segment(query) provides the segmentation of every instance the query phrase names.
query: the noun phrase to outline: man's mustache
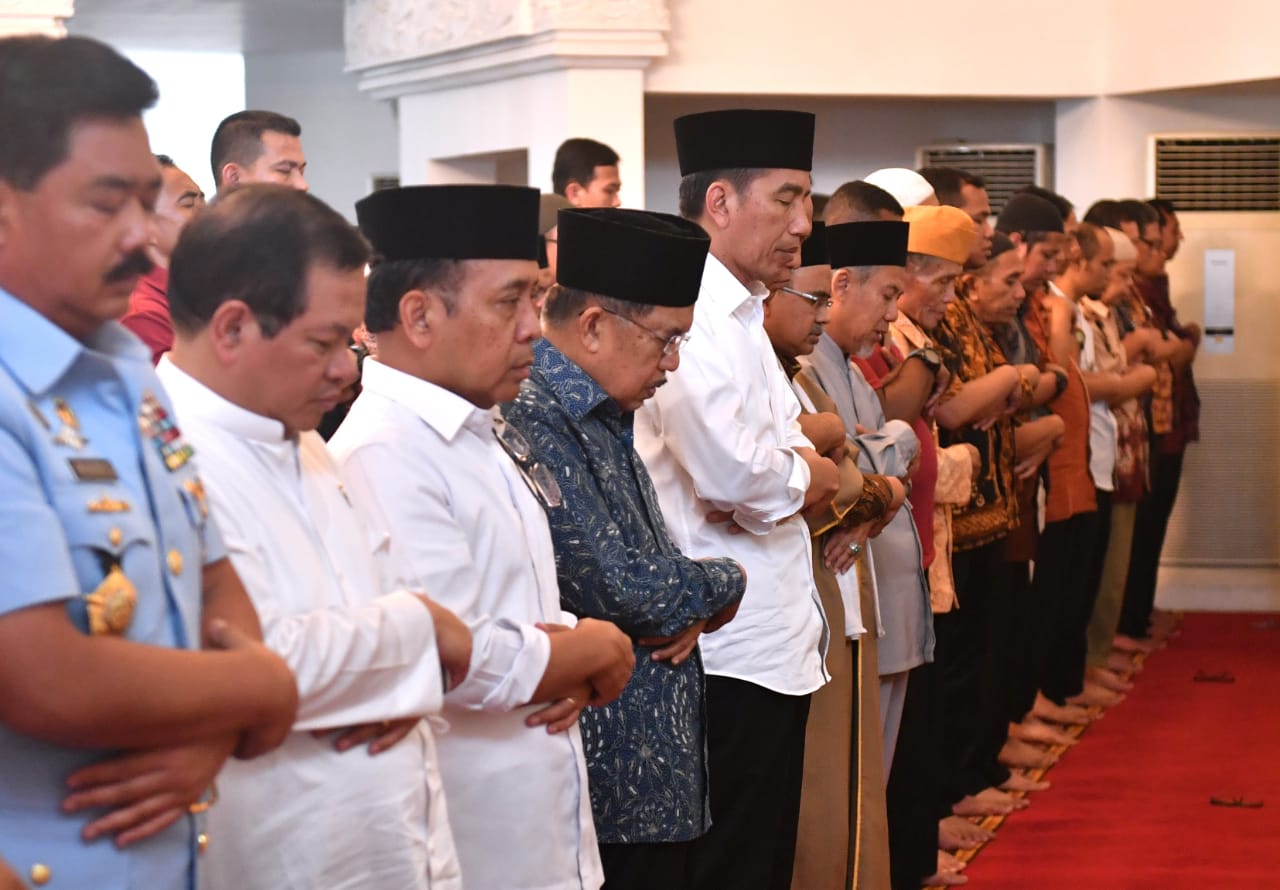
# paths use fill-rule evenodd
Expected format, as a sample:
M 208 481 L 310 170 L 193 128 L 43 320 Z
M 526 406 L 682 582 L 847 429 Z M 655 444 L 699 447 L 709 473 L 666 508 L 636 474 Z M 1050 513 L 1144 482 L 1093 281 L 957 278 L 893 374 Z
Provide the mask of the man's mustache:
M 143 249 L 132 253 L 106 275 L 105 281 L 110 284 L 120 282 L 130 278 L 147 274 L 154 268 L 154 264 Z

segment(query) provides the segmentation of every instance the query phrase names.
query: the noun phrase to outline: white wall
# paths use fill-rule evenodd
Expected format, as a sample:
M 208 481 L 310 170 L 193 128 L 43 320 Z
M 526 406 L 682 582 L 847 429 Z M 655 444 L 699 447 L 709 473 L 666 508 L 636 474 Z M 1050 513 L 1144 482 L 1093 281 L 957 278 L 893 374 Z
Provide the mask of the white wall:
M 918 146 L 944 141 L 965 140 L 971 142 L 1053 142 L 1054 132 L 1054 106 L 1046 101 L 893 100 L 866 98 L 835 99 L 753 96 L 680 96 L 650 95 L 645 98 L 648 208 L 673 212 L 677 204 L 678 171 L 672 122 L 679 115 L 723 107 L 779 107 L 816 113 L 814 190 L 829 193 L 841 184 L 886 166 L 916 167 L 915 152 Z
M 671 0 L 670 55 L 650 68 L 647 91 L 665 93 L 866 95 L 1069 97 L 1177 88 L 1280 77 L 1280 56 L 1275 50 L 1280 8 L 1273 0 L 1215 0 L 1210 4 L 1180 0 L 1080 0 L 1066 5 L 1036 0 L 991 0 L 977 5 L 947 0 L 916 0 L 910 4 L 861 0 L 798 1 L 785 4 L 764 0 Z
M 245 92 L 245 73 L 243 59 L 239 53 L 210 53 L 143 50 L 123 50 L 124 54 L 146 71 L 157 82 L 160 98 L 157 106 L 143 115 L 153 152 L 167 154 L 200 185 L 208 195 L 213 195 L 213 177 L 210 164 L 210 144 L 216 124 L 227 115 L 244 108 Z
M 621 157 L 622 196 L 625 206 L 642 207 L 645 194 L 645 126 L 643 74 L 640 70 L 596 68 L 552 71 L 410 95 L 399 98 L 401 174 L 405 184 L 495 180 L 494 155 L 523 151 L 528 159 L 524 183 L 550 193 L 552 165 L 556 149 L 565 138 L 583 136 L 597 139 L 613 147 Z
M 839 0 L 781 3 L 770 0 L 671 0 L 670 53 L 648 69 L 647 91 L 659 93 L 980 96 L 1016 95 L 1034 97 L 1094 94 L 1103 91 L 1103 45 L 1098 28 L 1109 0 L 1080 0 L 1060 7 L 1038 0 L 988 0 L 980 4 L 957 3 L 952 0 L 916 0 L 907 4 L 872 0 Z M 995 75 L 1006 59 L 1017 77 Z M 1154 0 L 1129 0 L 1137 6 L 1156 6 Z M 1040 63 L 1050 51 L 1062 61 Z
M 1121 93 L 1280 78 L 1280 55 L 1276 51 L 1276 37 L 1280 22 L 1280 7 L 1272 0 L 1214 0 L 1210 3 L 1172 0 L 1107 0 L 1107 91 Z
M 302 141 L 308 162 L 306 174 L 313 193 L 354 221 L 354 203 L 369 193 L 372 175 L 395 174 L 399 167 L 397 127 L 390 103 L 374 101 L 357 90 L 355 77 L 344 72 L 344 52 L 338 48 L 331 51 L 280 53 L 250 53 L 245 55 L 246 107 L 277 111 L 298 119 L 303 129 Z

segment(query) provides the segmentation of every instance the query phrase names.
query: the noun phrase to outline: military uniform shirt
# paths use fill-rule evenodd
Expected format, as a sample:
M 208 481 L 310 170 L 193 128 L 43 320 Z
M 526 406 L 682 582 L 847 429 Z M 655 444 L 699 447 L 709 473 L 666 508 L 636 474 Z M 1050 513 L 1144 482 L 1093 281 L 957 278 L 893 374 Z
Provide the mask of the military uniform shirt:
M 122 637 L 138 643 L 189 649 L 199 645 L 202 566 L 225 558 L 222 542 L 208 518 L 199 481 L 146 348 L 120 325 L 108 322 L 83 344 L 8 292 L 0 290 L 0 565 L 0 616 L 28 607 L 65 601 L 69 619 L 87 633 L 90 625 L 84 595 L 96 591 L 113 570 L 122 574 L 137 591 L 136 607 Z M 108 838 L 87 845 L 79 838 L 83 826 L 101 813 L 60 814 L 67 776 L 78 768 L 113 757 L 115 752 L 66 748 L 18 735 L 0 726 L 0 835 L 6 859 L 26 878 L 37 865 L 48 870 L 51 887 L 153 890 L 194 886 L 197 819 L 186 817 L 153 838 L 118 851 Z M 138 694 L 145 694 L 147 677 L 138 677 Z

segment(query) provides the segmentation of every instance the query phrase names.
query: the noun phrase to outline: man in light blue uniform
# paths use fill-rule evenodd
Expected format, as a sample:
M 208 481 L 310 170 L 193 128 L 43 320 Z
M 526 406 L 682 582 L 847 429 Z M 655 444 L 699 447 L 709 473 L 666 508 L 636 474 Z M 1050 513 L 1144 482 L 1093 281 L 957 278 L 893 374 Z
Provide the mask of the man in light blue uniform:
M 279 745 L 293 720 L 297 694 L 288 668 L 261 645 L 257 618 L 209 520 L 202 486 L 144 346 L 112 319 L 122 314 L 138 277 L 150 267 L 144 255 L 160 180 L 139 115 L 157 98 L 151 78 L 107 47 L 89 40 L 25 37 L 0 40 L 0 337 L 0 627 L 0 853 L 29 886 L 161 889 L 194 887 L 201 836 L 195 816 L 227 756 L 253 757 Z

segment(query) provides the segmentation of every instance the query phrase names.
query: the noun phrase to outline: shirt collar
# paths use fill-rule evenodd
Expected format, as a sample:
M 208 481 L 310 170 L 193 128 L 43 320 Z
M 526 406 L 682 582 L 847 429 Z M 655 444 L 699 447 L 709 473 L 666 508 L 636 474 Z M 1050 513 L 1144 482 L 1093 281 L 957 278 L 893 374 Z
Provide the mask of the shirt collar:
M 602 405 L 613 405 L 617 414 L 616 404 L 596 380 L 549 341 L 544 338 L 534 342 L 534 365 L 532 371 L 543 379 L 546 385 L 576 423 Z
M 752 282 L 749 287 L 743 285 L 716 256 L 709 254 L 705 263 L 698 305 L 705 305 L 725 315 L 740 315 L 745 311 L 747 315 L 759 310 L 769 293 L 767 288 L 760 281 Z
M 916 322 L 900 310 L 897 318 L 892 324 L 902 336 L 905 341 L 914 348 L 922 348 L 932 346 L 932 339 Z
M 173 363 L 167 353 L 158 363 L 157 372 L 177 409 L 180 419 L 200 419 L 240 438 L 273 446 L 293 443 L 285 434 L 285 427 L 281 422 L 252 412 L 226 399 Z
M 38 397 L 49 391 L 85 352 L 94 351 L 109 357 L 149 362 L 150 354 L 146 347 L 116 321 L 104 324 L 85 342 L 81 342 L 26 303 L 0 287 L 0 356 L 12 375 L 34 396 Z
M 477 433 L 484 433 L 493 429 L 493 416 L 490 411 L 480 408 L 458 395 L 435 384 L 385 365 L 370 357 L 364 361 L 361 382 L 362 392 L 370 392 L 381 396 L 413 413 L 430 426 L 446 441 L 453 442 L 463 428 L 467 428 Z
M 1111 313 L 1111 307 L 1101 300 L 1087 296 L 1081 302 L 1081 307 L 1086 307 L 1096 316 L 1103 319 L 1108 318 Z
M 1049 281 L 1047 284 L 1048 291 L 1054 295 L 1065 299 L 1067 296 L 1057 284 L 1053 281 Z

